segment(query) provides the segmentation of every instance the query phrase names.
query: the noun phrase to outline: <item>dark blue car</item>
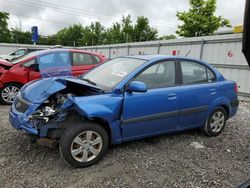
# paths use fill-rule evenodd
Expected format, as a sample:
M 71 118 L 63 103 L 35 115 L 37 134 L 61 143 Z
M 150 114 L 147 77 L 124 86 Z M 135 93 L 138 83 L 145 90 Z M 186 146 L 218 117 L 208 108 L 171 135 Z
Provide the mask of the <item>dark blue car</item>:
M 202 61 L 182 57 L 155 55 L 121 57 L 111 60 L 97 67 L 80 78 L 76 78 L 68 76 L 37 80 L 25 85 L 21 90 L 11 108 L 9 118 L 11 125 L 15 128 L 36 136 L 39 142 L 44 144 L 59 143 L 59 151 L 66 162 L 75 167 L 84 167 L 94 164 L 102 157 L 110 144 L 118 144 L 122 142 L 154 136 L 172 132 L 196 128 L 200 128 L 209 136 L 216 136 L 220 134 L 225 126 L 227 120 L 236 114 L 238 108 L 237 87 L 235 82 L 227 80 L 212 66 Z

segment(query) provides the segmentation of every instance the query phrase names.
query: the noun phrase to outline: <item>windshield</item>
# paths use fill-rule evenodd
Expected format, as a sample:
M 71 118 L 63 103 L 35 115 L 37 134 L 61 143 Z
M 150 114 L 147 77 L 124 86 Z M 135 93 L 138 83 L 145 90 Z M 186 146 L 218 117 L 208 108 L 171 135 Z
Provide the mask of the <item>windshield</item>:
M 21 62 L 19 61 L 22 61 L 32 57 L 38 55 L 39 53 L 40 55 L 42 51 L 34 51 L 36 52 L 32 52 L 20 57 L 15 59 L 10 62 L 14 64 Z
M 112 60 L 111 60 L 99 66 L 85 75 L 83 75 L 82 79 L 88 82 L 93 85 L 96 85 L 101 88 L 105 90 L 110 90 L 130 74 L 137 68 L 141 65 L 147 61 L 141 59 L 127 58 L 117 58 Z

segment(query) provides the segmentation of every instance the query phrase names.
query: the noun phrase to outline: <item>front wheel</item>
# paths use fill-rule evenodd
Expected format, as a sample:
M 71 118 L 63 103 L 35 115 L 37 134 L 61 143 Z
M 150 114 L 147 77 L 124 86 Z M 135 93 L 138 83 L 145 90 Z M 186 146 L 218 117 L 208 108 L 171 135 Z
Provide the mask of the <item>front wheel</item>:
M 86 167 L 92 165 L 102 158 L 107 150 L 109 144 L 109 140 L 108 135 L 104 128 L 99 125 L 95 123 L 89 122 L 84 121 L 84 122 L 78 124 L 67 128 L 62 135 L 60 141 L 59 146 L 59 150 L 61 155 L 65 162 L 66 162 L 72 166 L 79 168 Z
M 21 87 L 21 85 L 12 83 L 10 84 L 6 84 L 2 89 L 1 87 L 0 94 L 0 102 L 3 104 L 9 105 L 12 104 Z
M 220 107 L 219 107 L 213 111 L 210 115 L 202 130 L 203 130 L 203 132 L 209 136 L 216 136 L 220 134 L 224 128 L 226 123 L 227 118 L 227 114 L 224 108 Z

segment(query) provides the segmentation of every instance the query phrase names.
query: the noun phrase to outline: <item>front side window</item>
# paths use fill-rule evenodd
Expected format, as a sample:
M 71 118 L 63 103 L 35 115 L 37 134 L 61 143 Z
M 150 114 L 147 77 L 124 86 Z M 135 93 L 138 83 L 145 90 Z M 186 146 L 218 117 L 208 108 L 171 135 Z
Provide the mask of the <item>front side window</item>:
M 23 66 L 24 67 L 29 67 L 34 64 L 36 63 L 36 59 L 33 59 L 29 61 L 24 63 Z
M 175 77 L 176 79 L 175 72 L 175 62 L 173 61 L 165 61 L 167 62 L 162 62 L 149 67 L 138 76 L 135 79 L 135 81 L 139 81 L 143 82 L 147 85 L 148 89 L 162 88 L 165 87 L 174 86 L 175 84 Z
M 38 59 L 38 63 L 40 67 L 44 68 L 53 67 L 70 66 L 70 57 L 68 52 L 55 52 L 57 53 L 52 53 L 39 56 Z
M 73 52 L 73 65 L 77 66 L 82 65 L 90 65 L 94 64 L 93 61 L 93 60 L 90 54 L 79 53 Z
M 203 83 L 211 82 L 215 80 L 215 76 L 208 68 L 204 66 L 194 62 L 183 61 L 179 63 L 181 63 L 182 77 L 183 84 Z

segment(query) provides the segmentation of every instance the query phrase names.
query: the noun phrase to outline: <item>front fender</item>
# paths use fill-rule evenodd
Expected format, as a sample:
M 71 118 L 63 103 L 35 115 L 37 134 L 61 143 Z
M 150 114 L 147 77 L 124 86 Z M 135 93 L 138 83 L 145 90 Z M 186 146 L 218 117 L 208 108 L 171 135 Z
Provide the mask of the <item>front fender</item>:
M 72 97 L 71 100 L 73 101 L 76 111 L 81 115 L 89 119 L 98 118 L 105 120 L 109 125 L 109 127 L 111 131 L 112 143 L 120 143 L 121 139 L 121 129 L 120 125 L 121 111 L 123 98 L 121 95 L 117 96 L 113 96 L 110 94 L 103 94 L 105 95 L 101 95 L 86 97 Z

